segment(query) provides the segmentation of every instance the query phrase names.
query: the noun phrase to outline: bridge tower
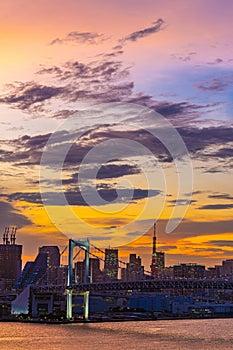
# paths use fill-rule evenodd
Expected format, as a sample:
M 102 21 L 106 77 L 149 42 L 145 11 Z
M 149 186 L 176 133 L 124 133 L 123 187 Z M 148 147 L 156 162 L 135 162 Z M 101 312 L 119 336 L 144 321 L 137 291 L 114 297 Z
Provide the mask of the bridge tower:
M 73 251 L 75 246 L 81 247 L 85 252 L 85 272 L 84 283 L 89 283 L 89 252 L 90 244 L 88 238 L 86 241 L 82 241 L 70 239 L 69 240 L 68 264 L 68 277 L 66 293 L 67 294 L 67 298 L 66 319 L 71 320 L 73 316 L 72 307 L 72 297 L 73 291 L 72 287 L 73 281 L 72 282 L 73 270 Z M 84 297 L 84 319 L 88 321 L 89 313 L 89 291 L 83 293 Z

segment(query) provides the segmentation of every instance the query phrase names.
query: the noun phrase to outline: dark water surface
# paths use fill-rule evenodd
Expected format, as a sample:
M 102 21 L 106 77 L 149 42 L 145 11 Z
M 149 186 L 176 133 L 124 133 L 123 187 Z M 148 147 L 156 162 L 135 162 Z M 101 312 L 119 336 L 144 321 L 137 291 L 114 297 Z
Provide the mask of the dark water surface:
M 0 323 L 0 350 L 16 350 L 20 349 L 51 350 L 71 349 L 86 350 L 123 350 L 127 349 L 138 350 L 159 349 L 180 350 L 187 349 L 210 350 L 221 349 L 225 350 L 229 349 L 233 349 L 233 319 L 209 319 L 207 320 L 188 320 L 124 322 L 82 324 L 52 325 L 20 323 Z

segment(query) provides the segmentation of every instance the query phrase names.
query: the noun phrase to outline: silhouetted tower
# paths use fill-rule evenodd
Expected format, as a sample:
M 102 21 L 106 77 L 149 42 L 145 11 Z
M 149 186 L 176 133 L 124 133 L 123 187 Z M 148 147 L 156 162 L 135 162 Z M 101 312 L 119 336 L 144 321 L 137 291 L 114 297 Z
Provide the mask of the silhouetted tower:
M 156 254 L 156 223 L 154 223 L 154 227 L 153 242 L 153 249 L 152 256 Z
M 157 246 L 156 227 L 156 223 L 154 223 L 153 242 L 152 255 L 152 259 L 150 267 L 151 269 L 151 275 L 155 278 L 159 277 L 160 272 L 161 273 L 165 266 L 165 259 L 164 252 L 157 252 Z
M 12 289 L 21 272 L 22 262 L 21 255 L 22 257 L 22 245 L 16 244 L 16 227 L 12 227 L 10 232 L 10 227 L 5 227 L 3 235 L 3 244 L 0 244 L 0 276 L 1 284 L 0 289 L 3 291 Z

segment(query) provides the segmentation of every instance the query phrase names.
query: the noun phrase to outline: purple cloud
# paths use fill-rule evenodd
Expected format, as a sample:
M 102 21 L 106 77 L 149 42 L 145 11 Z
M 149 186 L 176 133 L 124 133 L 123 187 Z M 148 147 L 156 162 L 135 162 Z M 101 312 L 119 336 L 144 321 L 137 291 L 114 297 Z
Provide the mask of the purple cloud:
M 160 18 L 153 22 L 153 25 L 147 28 L 140 30 L 134 32 L 119 40 L 120 44 L 124 44 L 128 41 L 134 42 L 145 37 L 158 32 L 162 30 L 164 27 L 163 28 L 164 23 L 165 23 L 163 19 Z
M 76 43 L 87 44 L 92 45 L 100 43 L 108 39 L 102 34 L 97 33 L 93 32 L 85 32 L 73 31 L 69 33 L 63 38 L 57 38 L 55 39 L 50 42 L 50 45 L 58 44 L 71 43 Z

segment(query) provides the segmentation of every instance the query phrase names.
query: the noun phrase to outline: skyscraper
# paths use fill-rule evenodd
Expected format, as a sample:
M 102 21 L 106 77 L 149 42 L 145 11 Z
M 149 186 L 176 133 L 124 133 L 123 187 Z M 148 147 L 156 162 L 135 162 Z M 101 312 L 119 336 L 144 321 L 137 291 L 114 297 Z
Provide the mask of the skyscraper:
M 127 263 L 127 267 L 123 269 L 121 269 L 121 278 L 123 281 L 127 281 L 140 280 L 144 279 L 144 266 L 141 265 L 141 259 L 139 255 L 137 258 L 136 254 L 130 254 L 129 257 L 129 262 Z
M 105 278 L 108 280 L 117 280 L 118 278 L 118 249 L 112 249 L 108 248 L 110 249 L 105 249 L 105 255 L 104 270 Z
M 60 252 L 58 247 L 56 246 L 43 246 L 39 248 L 39 254 L 37 255 L 43 255 L 44 253 L 44 257 L 46 260 L 46 268 L 59 267 L 60 265 Z
M 1 288 L 3 291 L 12 289 L 16 281 L 20 275 L 22 267 L 22 245 L 16 245 L 16 228 L 14 227 L 11 228 L 11 233 L 9 227 L 6 227 L 3 236 L 3 244 L 0 244 L 0 270 Z
M 100 268 L 100 260 L 97 258 L 90 258 L 89 263 L 89 274 L 90 280 L 91 282 L 95 282 L 102 281 L 102 272 Z M 81 261 L 77 261 L 75 264 L 74 270 L 75 272 L 75 282 L 79 283 L 83 283 L 85 279 L 85 260 Z
M 44 246 L 39 248 L 38 254 L 34 262 L 27 262 L 23 270 L 21 275 L 16 284 L 16 289 L 24 289 L 27 285 L 32 284 L 38 283 L 43 284 L 58 284 L 58 278 L 60 266 L 60 252 L 58 246 Z

